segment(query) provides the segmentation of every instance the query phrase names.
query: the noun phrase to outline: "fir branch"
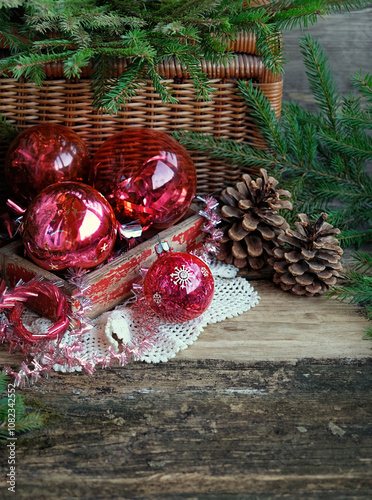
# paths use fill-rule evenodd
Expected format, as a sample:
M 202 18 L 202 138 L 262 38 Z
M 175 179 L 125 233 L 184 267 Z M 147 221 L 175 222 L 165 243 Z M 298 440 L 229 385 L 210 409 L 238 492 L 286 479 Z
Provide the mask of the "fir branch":
M 338 237 L 340 244 L 345 248 L 351 247 L 360 248 L 365 244 L 372 241 L 372 229 L 349 229 L 341 231 Z M 330 216 L 330 220 L 332 221 L 332 217 Z
M 19 61 L 11 56 L 1 63 L 12 74 L 22 76 L 39 84 L 44 75 L 40 68 L 51 60 L 59 60 L 65 64 L 67 74 L 78 78 L 83 65 L 94 60 L 100 51 L 113 59 L 120 57 L 139 57 L 142 49 L 148 63 L 148 68 L 156 68 L 156 63 L 168 57 L 178 57 L 177 50 L 173 50 L 177 40 L 188 46 L 188 53 L 179 53 L 181 62 L 193 78 L 198 97 L 209 100 L 212 91 L 205 76 L 198 67 L 197 61 L 203 59 L 213 63 L 229 61 L 231 54 L 225 49 L 241 29 L 255 33 L 257 48 L 265 66 L 277 74 L 283 71 L 283 57 L 280 34 L 283 28 L 316 21 L 320 15 L 336 10 L 342 5 L 347 8 L 368 6 L 369 0 L 332 2 L 325 0 L 312 0 L 307 2 L 298 0 L 276 0 L 260 6 L 253 6 L 249 0 L 160 0 L 156 1 L 142 0 L 81 0 L 77 3 L 73 0 L 50 0 L 16 1 L 4 0 L 0 14 L 1 38 L 18 58 L 27 57 L 33 66 L 21 72 Z M 127 38 L 133 30 L 138 30 L 136 38 L 142 42 L 131 46 Z M 124 36 L 122 47 L 115 47 L 108 45 Z M 68 54 L 70 50 L 75 50 L 79 55 Z M 48 58 L 52 52 L 57 59 Z M 163 97 L 168 98 L 167 92 L 162 92 Z M 90 50 L 83 56 L 82 50 Z
M 125 35 L 121 35 L 122 43 L 123 43 L 122 48 L 126 50 L 126 53 L 131 55 L 131 57 L 138 57 L 142 58 L 153 59 L 156 55 L 156 50 L 150 42 L 146 38 L 146 37 L 142 31 L 138 29 L 134 29 L 127 32 Z
M 114 73 L 114 68 L 112 64 L 112 60 L 104 54 L 97 54 L 93 61 L 92 66 L 91 88 L 92 90 L 92 104 L 95 109 L 100 109 L 103 99 L 107 94 L 110 87 L 114 86 L 114 79 L 111 77 Z
M 347 0 L 343 1 L 335 0 L 318 0 L 313 3 L 306 0 L 302 1 L 298 0 L 294 2 L 289 0 L 278 0 L 270 3 L 268 8 L 273 11 L 273 19 L 277 22 L 278 26 L 281 30 L 289 30 L 298 27 L 302 29 L 316 23 L 319 17 L 323 18 L 327 15 L 337 13 L 348 12 L 352 10 L 365 8 L 371 5 L 371 0 Z
M 353 86 L 358 89 L 359 92 L 371 103 L 372 103 L 372 75 L 368 74 L 364 76 L 363 76 L 362 72 L 351 75 L 352 83 L 353 81 Z
M 123 32 L 123 28 L 135 29 L 139 29 L 147 25 L 145 19 L 140 19 L 134 16 L 120 16 L 116 13 L 112 12 L 100 13 L 92 13 L 82 12 L 80 15 L 80 22 L 86 29 L 101 30 L 106 30 L 113 35 L 119 35 Z
M 282 183 L 292 194 L 292 199 L 297 211 L 312 214 L 322 211 L 330 212 L 330 223 L 344 231 L 341 241 L 345 246 L 356 243 L 368 241 L 372 234 L 372 179 L 366 169 L 367 161 L 372 157 L 372 140 L 365 130 L 371 127 L 362 127 L 362 121 L 354 122 L 360 115 L 364 120 L 370 115 L 363 108 L 360 97 L 350 96 L 346 99 L 341 99 L 334 86 L 329 83 L 334 80 L 329 71 L 328 64 L 321 48 L 308 37 L 301 41 L 305 55 L 312 53 L 307 62 L 313 81 L 313 89 L 318 95 L 318 102 L 322 104 L 320 111 L 310 112 L 301 108 L 295 103 L 283 104 L 281 122 L 276 117 L 268 102 L 260 91 L 253 87 L 252 83 L 238 82 L 239 89 L 247 104 L 247 111 L 254 120 L 267 145 L 267 149 L 263 151 L 244 143 L 238 144 L 226 139 L 218 139 L 189 132 L 178 132 L 177 137 L 187 149 L 206 153 L 212 158 L 243 167 L 245 171 L 254 171 L 259 167 L 264 167 L 275 175 L 282 174 Z M 326 96 L 320 95 L 323 88 Z M 316 74 L 319 78 L 316 83 Z
M 257 52 L 263 60 L 268 70 L 273 72 L 275 74 L 282 74 L 284 67 L 284 61 L 281 46 L 281 32 L 277 26 L 269 27 L 271 26 L 264 26 L 257 32 L 256 47 Z
M 26 55 L 22 54 L 17 57 L 17 64 L 13 66 L 12 72 L 14 77 L 18 79 L 23 76 L 28 77 L 32 77 L 36 85 L 41 85 L 43 80 L 45 79 L 44 65 L 50 63 L 62 60 L 74 56 L 75 52 L 73 51 L 66 51 L 61 53 L 33 54 Z
M 38 53 L 44 50 L 45 49 L 49 51 L 54 49 L 61 50 L 71 49 L 71 50 L 75 48 L 75 44 L 69 40 L 67 39 L 45 39 L 41 40 L 38 40 L 34 42 L 34 47 Z
M 175 104 L 179 101 L 173 97 L 172 93 L 173 91 L 169 88 L 169 84 L 158 74 L 157 69 L 151 64 L 149 64 L 148 71 L 148 75 L 153 82 L 154 88 L 164 103 L 169 104 Z
M 185 72 L 189 74 L 192 80 L 196 90 L 196 100 L 203 100 L 207 101 L 211 99 L 211 95 L 215 92 L 215 89 L 210 85 L 208 76 L 201 70 L 200 65 L 199 59 L 194 56 L 195 55 L 185 53 L 177 52 L 176 56 L 182 67 Z
M 66 78 L 70 78 L 79 77 L 82 71 L 82 68 L 89 65 L 91 58 L 95 52 L 90 49 L 84 49 L 74 53 L 73 56 L 68 59 L 64 64 L 64 73 Z
M 366 195 L 359 198 L 349 198 L 349 203 L 339 203 L 339 199 L 336 198 L 334 203 L 331 204 L 327 207 L 329 215 L 329 219 L 333 221 L 333 224 L 344 230 L 354 228 L 359 229 L 363 228 L 363 229 L 371 227 L 372 220 L 371 219 L 371 210 L 372 206 L 371 201 L 371 197 Z M 320 205 L 324 206 L 324 203 Z
M 364 192 L 360 189 L 360 185 L 350 182 L 343 182 L 343 178 L 340 176 L 339 180 L 335 179 L 319 180 L 314 187 L 312 191 L 314 198 L 317 198 L 321 204 L 326 203 L 337 198 L 343 200 L 347 203 L 353 205 L 357 203 L 360 204 L 368 204 L 372 198 L 372 194 L 371 190 Z
M 255 120 L 269 147 L 277 154 L 285 157 L 286 151 L 286 146 L 280 130 L 279 121 L 269 103 L 261 91 L 257 88 L 255 88 L 252 82 L 238 81 L 238 87 L 240 91 L 240 95 L 245 99 L 247 106 Z
M 12 123 L 6 119 L 6 117 L 0 114 L 0 140 L 1 142 L 10 144 L 15 137 L 19 134 L 19 130 Z
M 259 168 L 266 168 L 270 170 L 274 170 L 277 164 L 277 159 L 272 156 L 269 152 L 250 147 L 248 144 L 240 144 L 228 139 L 221 139 L 210 135 L 206 135 L 195 132 L 182 130 L 177 130 L 173 135 L 186 149 L 203 153 L 208 155 L 212 158 L 218 159 L 222 161 L 232 162 L 236 165 L 252 170 L 255 173 L 259 173 Z
M 102 100 L 99 106 L 105 112 L 112 114 L 117 114 L 122 106 L 135 95 L 140 91 L 143 83 L 145 83 L 145 75 L 147 63 L 145 59 L 140 59 L 136 58 L 131 63 L 112 85 L 107 85 L 107 93 L 102 98 Z
M 22 52 L 26 50 L 27 46 L 22 40 L 19 35 L 14 32 L 16 26 L 12 23 L 5 20 L 0 20 L 0 41 L 1 45 L 5 48 L 9 48 L 11 53 Z
M 352 137 L 357 143 L 361 135 L 366 139 L 367 135 L 365 131 L 372 128 L 372 107 L 364 109 L 362 107 L 362 98 L 350 94 L 347 98 L 343 98 L 343 103 L 340 117 L 339 118 L 346 133 Z
M 41 413 L 36 411 L 26 414 L 25 410 L 17 419 L 15 429 L 17 433 L 24 432 L 29 432 L 43 426 L 43 421 Z
M 59 32 L 59 17 L 56 13 L 55 15 L 33 16 L 26 16 L 27 21 L 29 26 L 37 33 L 44 34 L 48 32 Z
M 241 0 L 223 0 L 219 2 L 219 4 L 214 6 L 210 13 L 211 17 L 219 17 L 223 15 L 228 16 L 231 12 L 232 14 L 241 12 L 245 6 L 250 8 L 250 1 L 246 1 L 242 2 Z
M 203 16 L 204 13 L 209 14 L 212 10 L 216 8 L 221 4 L 221 0 L 177 0 L 172 2 L 163 2 L 157 12 L 157 17 L 161 19 L 171 16 L 175 19 L 190 18 L 190 17 L 194 18 Z
M 351 138 L 344 137 L 342 140 L 336 137 L 335 134 L 328 133 L 319 134 L 320 139 L 333 151 L 352 158 L 358 158 L 362 160 L 367 160 L 372 159 L 372 140 L 367 137 L 364 139 L 359 138 L 358 144 Z
M 305 108 L 301 108 L 297 102 L 292 101 L 288 102 L 282 102 L 282 116 L 285 117 L 291 116 L 296 118 L 299 127 L 310 125 L 316 128 L 316 130 L 331 130 L 331 128 L 324 118 L 323 114 L 319 110 L 310 111 Z
M 24 0 L 1 0 L 0 5 L 0 9 L 11 8 L 16 8 L 22 6 L 22 5 L 24 2 Z
M 365 312 L 367 318 L 371 323 L 372 319 L 372 254 L 365 252 L 358 252 L 353 255 L 355 263 L 353 268 L 345 274 L 344 278 L 341 284 L 333 287 L 325 294 L 329 297 L 336 298 L 341 301 L 346 301 L 361 306 Z M 372 323 L 371 326 L 366 328 L 366 334 L 370 337 L 372 337 Z
M 362 272 L 361 271 L 365 274 L 372 275 L 372 253 L 363 252 L 359 251 L 361 252 L 356 252 L 353 256 L 357 264 L 355 266 L 354 270 L 358 272 Z
M 312 39 L 310 35 L 306 35 L 300 42 L 301 52 L 304 57 L 304 63 L 307 70 L 306 73 L 308 77 L 311 90 L 319 107 L 325 114 L 325 116 L 334 132 L 337 134 L 337 121 L 336 116 L 340 101 L 340 97 L 337 90 L 331 71 L 328 64 L 328 59 L 325 54 L 318 41 Z
M 343 122 L 345 126 L 347 126 L 351 129 L 356 129 L 356 133 L 361 132 L 363 133 L 363 130 L 372 129 L 372 110 L 370 111 L 362 112 L 357 116 L 340 116 L 339 119 Z
M 312 25 L 316 23 L 319 15 L 324 16 L 326 12 L 320 9 L 314 12 L 314 7 L 306 5 L 286 9 L 282 11 L 277 11 L 275 15 L 275 20 L 277 24 L 279 29 L 284 30 L 289 30 L 298 27 L 302 29 L 306 28 L 310 25 Z
M 344 285 L 338 287 L 332 290 L 329 296 L 332 297 L 337 297 L 341 301 L 349 300 L 352 303 L 359 303 L 370 302 L 372 299 L 372 277 L 368 276 L 363 276 L 356 272 L 352 270 L 346 274 L 347 280 Z
M 15 418 L 15 433 L 31 431 L 41 427 L 43 424 L 43 416 L 38 412 L 29 412 L 23 398 L 20 394 L 16 394 L 14 398 L 9 398 L 7 391 L 7 387 L 10 381 L 5 372 L 0 372 L 0 396 L 6 394 L 6 397 L 0 400 L 0 441 L 6 440 L 9 436 L 7 427 L 8 419 L 8 408 L 14 410 Z

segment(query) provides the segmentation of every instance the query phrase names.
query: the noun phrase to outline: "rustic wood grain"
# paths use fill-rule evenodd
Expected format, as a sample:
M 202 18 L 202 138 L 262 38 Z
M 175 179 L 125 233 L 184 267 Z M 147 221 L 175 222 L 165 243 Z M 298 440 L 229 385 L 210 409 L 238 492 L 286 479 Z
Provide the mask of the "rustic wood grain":
M 59 375 L 33 389 L 23 390 L 24 394 L 35 401 L 49 417 L 49 425 L 17 440 L 17 494 L 13 497 L 7 494 L 4 480 L 7 468 L 1 468 L 0 498 L 35 499 L 142 499 L 255 499 L 259 498 L 322 499 L 370 498 L 372 479 L 370 472 L 372 452 L 371 362 L 343 364 L 299 364 L 293 367 L 287 364 L 261 363 L 254 365 L 222 361 L 175 361 L 155 366 L 138 364 L 97 373 L 90 377 L 83 375 Z
M 195 343 L 176 357 L 180 359 L 217 359 L 247 362 L 268 361 L 281 361 L 294 362 L 308 358 L 324 359 L 328 358 L 341 359 L 361 359 L 371 356 L 372 341 L 365 339 L 364 332 L 368 325 L 367 320 L 355 306 L 328 299 L 323 296 L 315 297 L 300 297 L 284 292 L 267 281 L 251 281 L 252 285 L 261 297 L 258 305 L 246 313 L 214 325 L 208 325 Z

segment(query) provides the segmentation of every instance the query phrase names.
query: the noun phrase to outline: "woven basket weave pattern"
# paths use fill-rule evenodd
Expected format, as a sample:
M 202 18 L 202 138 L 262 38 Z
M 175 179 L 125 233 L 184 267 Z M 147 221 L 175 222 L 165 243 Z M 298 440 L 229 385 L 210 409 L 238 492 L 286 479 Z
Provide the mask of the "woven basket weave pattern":
M 144 84 L 138 94 L 115 116 L 101 114 L 91 107 L 91 91 L 89 75 L 90 68 L 86 68 L 81 78 L 76 80 L 66 80 L 63 76 L 63 67 L 60 63 L 46 66 L 46 79 L 40 88 L 32 83 L 10 78 L 0 78 L 0 108 L 3 115 L 21 130 L 44 121 L 59 123 L 70 127 L 85 140 L 91 153 L 95 152 L 105 139 L 129 126 L 149 127 L 169 133 L 182 129 L 211 134 L 241 142 L 245 142 L 262 148 L 265 144 L 257 131 L 242 98 L 238 95 L 236 82 L 240 79 L 253 81 L 264 93 L 278 116 L 281 110 L 282 88 L 282 77 L 275 76 L 264 67 L 259 57 L 245 53 L 238 53 L 236 57 L 226 65 L 213 65 L 201 60 L 201 67 L 209 75 L 211 87 L 216 88 L 211 101 L 195 101 L 195 90 L 192 82 L 173 58 L 159 65 L 159 72 L 168 82 L 178 100 L 178 104 L 164 105 L 150 81 Z M 219 193 L 224 187 L 237 181 L 243 172 L 241 168 L 214 161 L 203 155 L 191 152 L 198 174 L 198 194 Z M 235 43 L 234 50 L 255 51 L 254 37 L 244 34 Z M 0 197 L 2 201 L 8 196 L 3 177 L 3 166 L 0 164 Z M 5 155 L 6 145 L 0 146 L 0 159 L 2 164 Z M 126 65 L 126 61 L 121 59 L 118 63 L 118 72 L 122 71 Z

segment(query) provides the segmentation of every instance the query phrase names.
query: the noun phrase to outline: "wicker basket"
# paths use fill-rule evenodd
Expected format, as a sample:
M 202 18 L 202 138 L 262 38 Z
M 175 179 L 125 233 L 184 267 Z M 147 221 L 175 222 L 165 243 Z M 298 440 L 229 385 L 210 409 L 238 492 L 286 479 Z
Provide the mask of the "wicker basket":
M 63 76 L 63 64 L 51 64 L 46 67 L 46 79 L 41 87 L 21 79 L 4 78 L 0 79 L 0 109 L 2 114 L 21 130 L 44 121 L 59 123 L 70 127 L 84 138 L 92 154 L 106 138 L 128 126 L 150 127 L 170 133 L 178 129 L 184 129 L 211 134 L 263 147 L 264 143 L 258 133 L 242 99 L 237 92 L 237 79 L 250 80 L 263 91 L 278 116 L 281 110 L 282 88 L 282 77 L 274 75 L 264 67 L 260 59 L 255 53 L 255 38 L 243 33 L 236 41 L 233 47 L 237 57 L 226 66 L 201 62 L 203 70 L 208 74 L 211 84 L 216 90 L 211 101 L 205 102 L 196 100 L 192 81 L 183 72 L 176 60 L 169 60 L 159 65 L 159 72 L 168 82 L 178 100 L 177 104 L 165 105 L 158 96 L 151 82 L 144 84 L 138 94 L 115 116 L 101 114 L 92 108 L 90 82 L 89 76 L 90 68 L 85 68 L 81 78 L 74 80 L 66 80 Z M 210 160 L 207 156 L 190 151 L 197 169 L 199 194 L 220 192 L 223 187 L 238 180 L 242 173 L 241 168 Z M 0 165 L 1 201 L 10 194 L 6 192 L 2 166 Z M 0 159 L 3 161 L 7 145 L 3 144 L 0 148 Z M 118 64 L 118 72 L 126 66 L 126 60 L 121 60 Z

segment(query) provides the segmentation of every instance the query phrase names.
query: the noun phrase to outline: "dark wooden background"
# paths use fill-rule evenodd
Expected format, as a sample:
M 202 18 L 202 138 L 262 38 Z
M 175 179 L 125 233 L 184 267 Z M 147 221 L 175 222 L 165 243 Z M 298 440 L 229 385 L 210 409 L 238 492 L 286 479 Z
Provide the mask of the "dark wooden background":
M 295 100 L 311 108 L 314 107 L 314 101 L 311 95 L 299 46 L 299 39 L 308 33 L 319 41 L 328 57 L 330 66 L 334 75 L 339 91 L 345 95 L 352 90 L 350 75 L 362 70 L 363 74 L 372 73 L 372 7 L 361 11 L 357 11 L 340 15 L 335 15 L 319 20 L 317 24 L 302 31 L 296 30 L 284 33 L 285 59 L 286 59 L 283 96 L 284 100 Z
M 213 349 L 201 359 L 178 358 L 163 365 L 136 365 L 97 372 L 92 376 L 80 374 L 56 374 L 48 381 L 21 391 L 46 416 L 46 425 L 41 429 L 18 438 L 16 452 L 16 494 L 7 491 L 8 451 L 2 444 L 0 462 L 1 468 L 0 497 L 22 499 L 152 499 L 245 500 L 283 498 L 290 499 L 372 499 L 372 455 L 371 360 L 368 347 L 365 357 L 337 359 L 307 359 L 289 362 L 269 361 L 252 362 L 230 359 L 213 359 Z M 371 72 L 372 8 L 363 12 L 332 16 L 308 30 L 319 39 L 328 54 L 340 91 L 350 90 L 349 75 L 361 69 Z M 299 30 L 284 35 L 287 59 L 284 97 L 312 106 L 298 44 Z M 303 325 L 310 320 L 305 307 L 296 311 L 298 336 Z M 234 323 L 219 324 L 219 331 L 234 337 Z

